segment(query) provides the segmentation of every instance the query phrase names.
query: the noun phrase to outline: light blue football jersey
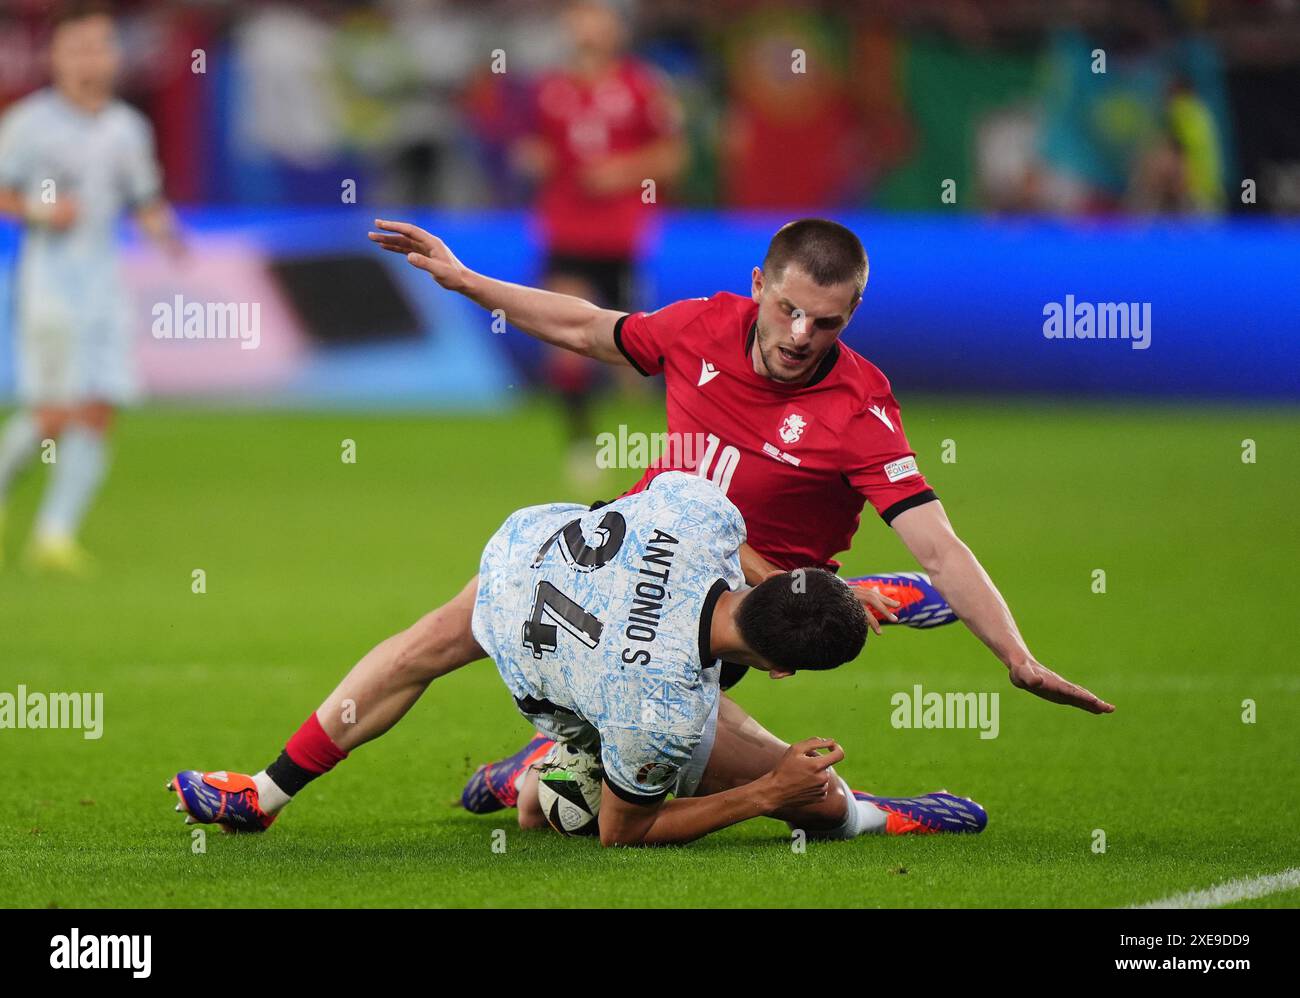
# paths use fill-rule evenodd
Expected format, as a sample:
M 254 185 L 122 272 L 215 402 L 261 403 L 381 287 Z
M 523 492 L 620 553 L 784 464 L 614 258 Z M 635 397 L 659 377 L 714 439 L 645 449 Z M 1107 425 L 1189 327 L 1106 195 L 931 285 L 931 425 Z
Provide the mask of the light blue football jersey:
M 78 108 L 50 87 L 15 102 L 0 119 L 0 186 L 18 192 L 34 204 L 40 203 L 46 184 L 52 181 L 54 196 L 74 198 L 80 210 L 75 224 L 64 233 L 32 231 L 22 247 L 24 260 L 35 258 L 52 267 L 91 266 L 92 275 L 60 274 L 73 282 L 99 273 L 116 258 L 116 227 L 126 211 L 146 205 L 161 196 L 161 173 L 155 156 L 152 129 L 144 115 L 121 100 L 113 100 L 94 115 Z
M 518 510 L 491 538 L 482 556 L 472 627 L 475 638 L 492 659 L 525 716 L 545 715 L 556 707 L 595 728 L 607 781 L 620 796 L 640 801 L 661 799 L 673 786 L 702 739 L 719 700 L 719 666 L 708 646 L 713 609 L 722 592 L 744 585 L 738 550 L 747 536 L 740 512 L 716 486 L 694 475 L 674 471 L 656 477 L 647 489 L 593 510 L 575 504 L 551 504 Z
M 20 193 L 30 204 L 41 204 L 44 192 L 51 189 L 55 198 L 71 198 L 79 209 L 74 225 L 62 232 L 34 226 L 24 231 L 18 260 L 17 309 L 20 341 L 39 339 L 33 363 L 75 365 L 82 369 L 74 381 L 90 381 L 73 387 L 82 390 L 97 388 L 98 369 L 116 363 L 116 354 L 130 349 L 126 330 L 126 301 L 119 272 L 116 231 L 125 213 L 160 198 L 162 191 L 151 126 L 145 116 L 124 102 L 115 99 L 94 115 L 76 107 L 50 87 L 15 102 L 0 119 L 0 187 Z M 67 341 L 52 360 L 51 338 Z M 127 388 L 107 395 L 130 394 Z

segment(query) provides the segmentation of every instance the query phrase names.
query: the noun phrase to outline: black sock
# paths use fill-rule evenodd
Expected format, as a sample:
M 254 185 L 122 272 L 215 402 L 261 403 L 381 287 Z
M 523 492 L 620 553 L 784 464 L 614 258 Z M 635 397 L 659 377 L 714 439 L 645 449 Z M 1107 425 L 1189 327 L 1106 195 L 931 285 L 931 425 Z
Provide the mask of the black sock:
M 266 768 L 266 774 L 287 796 L 293 797 L 311 781 L 321 774 L 312 772 L 300 766 L 291 759 L 286 750 L 281 752 L 280 756 Z

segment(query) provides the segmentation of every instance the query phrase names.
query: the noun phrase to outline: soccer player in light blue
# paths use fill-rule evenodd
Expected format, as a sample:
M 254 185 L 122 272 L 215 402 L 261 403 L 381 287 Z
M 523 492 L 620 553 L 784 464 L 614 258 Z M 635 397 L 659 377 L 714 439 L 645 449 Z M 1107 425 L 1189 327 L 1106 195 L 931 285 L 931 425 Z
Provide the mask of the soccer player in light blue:
M 172 212 L 164 199 L 151 128 L 144 116 L 113 95 L 120 59 L 114 24 L 104 4 L 82 0 L 61 5 L 53 15 L 50 54 L 52 85 L 13 104 L 0 120 L 0 216 L 18 221 L 24 230 L 18 264 L 15 308 L 19 410 L 0 430 L 0 541 L 8 492 L 18 474 L 34 460 L 44 441 L 53 440 L 51 477 L 35 523 L 27 558 L 33 568 L 77 573 L 88 568 L 88 559 L 75 537 L 107 468 L 106 438 L 115 408 L 136 397 L 126 302 L 118 269 L 115 229 L 124 214 L 130 214 L 148 236 L 176 255 L 181 250 Z
M 888 798 L 854 791 L 830 768 L 844 756 L 835 741 L 814 737 L 791 746 L 773 736 L 719 689 L 722 658 L 783 678 L 808 670 L 832 669 L 858 656 L 867 636 L 866 612 L 846 584 L 824 569 L 801 569 L 772 576 L 753 588 L 746 587 L 739 557 L 746 529 L 739 511 L 715 485 L 692 474 L 676 471 L 660 475 L 644 490 L 592 509 L 571 503 L 527 507 L 511 515 L 487 543 L 476 579 L 421 626 L 438 629 L 446 655 L 435 662 L 413 653 L 409 631 L 389 638 L 366 655 L 289 741 L 282 755 L 257 775 L 182 770 L 168 783 L 188 819 L 257 832 L 269 827 L 296 792 L 399 721 L 433 680 L 478 658 L 491 657 L 519 711 L 546 736 L 588 750 L 602 761 L 603 783 L 598 819 L 602 845 L 681 844 L 752 817 L 777 817 L 817 838 L 846 839 L 861 835 L 981 831 L 988 818 L 979 805 L 943 791 L 912 798 Z M 544 826 L 532 771 L 520 798 L 520 826 Z

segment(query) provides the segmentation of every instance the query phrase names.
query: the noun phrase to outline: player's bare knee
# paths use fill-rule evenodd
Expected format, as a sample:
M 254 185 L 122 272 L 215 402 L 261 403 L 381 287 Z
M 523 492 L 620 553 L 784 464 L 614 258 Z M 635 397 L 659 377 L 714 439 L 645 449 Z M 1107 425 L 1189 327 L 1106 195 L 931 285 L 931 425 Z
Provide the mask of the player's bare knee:
M 524 830 L 542 829 L 549 826 L 541 806 L 537 790 L 538 775 L 536 769 L 530 769 L 525 775 L 517 801 L 518 823 L 520 828 Z
M 548 823 L 539 806 L 535 804 L 530 808 L 518 807 L 518 825 L 523 830 L 536 830 L 548 828 Z

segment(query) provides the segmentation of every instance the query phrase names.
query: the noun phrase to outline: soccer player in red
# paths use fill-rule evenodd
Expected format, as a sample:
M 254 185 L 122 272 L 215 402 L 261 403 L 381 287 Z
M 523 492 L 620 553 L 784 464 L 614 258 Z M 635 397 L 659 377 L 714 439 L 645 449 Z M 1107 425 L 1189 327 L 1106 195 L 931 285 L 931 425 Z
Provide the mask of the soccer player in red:
M 804 219 L 786 224 L 774 235 L 762 265 L 752 270 L 750 297 L 726 293 L 674 303 L 655 312 L 628 314 L 579 299 L 492 279 L 468 269 L 438 237 L 406 223 L 377 220 L 371 239 L 429 274 L 441 285 L 491 310 L 502 309 L 511 325 L 545 342 L 607 363 L 631 365 L 645 375 L 664 374 L 669 438 L 684 443 L 644 475 L 637 489 L 668 469 L 695 471 L 718 484 L 744 515 L 749 536 L 741 558 L 748 583 L 798 566 L 838 567 L 832 556 L 848 547 L 866 501 L 898 534 L 955 613 L 1003 664 L 1012 684 L 1045 699 L 1102 714 L 1114 707 L 1041 664 L 1028 649 L 1004 600 L 970 549 L 956 535 L 938 498 L 920 472 L 887 377 L 839 339 L 864 293 L 869 261 L 853 232 L 830 220 Z M 531 744 L 515 756 L 480 771 L 466 789 L 465 802 L 473 810 L 491 810 L 493 800 L 510 804 L 528 762 L 541 748 Z M 888 615 L 897 602 L 860 586 L 858 596 L 875 615 Z M 683 445 L 699 434 L 703 440 L 702 453 Z
M 753 298 L 721 291 L 709 298 L 676 302 L 655 312 L 626 315 L 615 321 L 611 339 L 623 358 L 643 375 L 663 374 L 667 385 L 667 419 L 670 433 L 684 441 L 647 472 L 632 491 L 639 491 L 664 470 L 692 470 L 719 486 L 745 513 L 754 576 L 801 567 L 838 568 L 832 554 L 849 548 L 866 500 L 888 524 L 904 512 L 937 499 L 920 472 L 905 435 L 889 382 L 878 369 L 837 340 L 851 310 L 803 275 L 788 274 L 789 250 L 805 233 L 833 223 L 796 222 L 779 233 L 767 265 L 771 273 L 795 278 L 770 285 L 761 268 L 755 269 Z M 763 296 L 771 297 L 777 326 L 770 330 L 758 322 Z M 686 464 L 692 442 L 697 452 L 693 467 Z
M 776 567 L 833 565 L 832 556 L 847 545 L 866 501 L 894 528 L 964 624 L 1003 662 L 1012 684 L 1044 699 L 1102 715 L 1115 708 L 1039 663 L 1024 642 L 1006 604 L 972 553 L 953 531 L 941 504 L 915 465 L 888 382 L 877 369 L 838 339 L 864 293 L 868 259 L 855 235 L 833 222 L 806 218 L 782 227 L 774 237 L 761 267 L 753 268 L 750 298 L 724 293 L 636 315 L 604 309 L 581 299 L 495 280 L 464 267 L 438 237 L 407 223 L 379 221 L 371 239 L 489 310 L 503 309 L 511 324 L 551 344 L 614 364 L 634 364 L 646 373 L 662 371 L 667 381 L 669 432 L 704 433 L 704 449 L 688 470 L 706 475 L 724 489 L 746 520 L 750 542 L 740 559 L 748 585 L 779 573 Z M 203 779 L 223 809 L 232 801 L 248 801 L 251 827 L 266 827 L 297 792 L 398 721 L 432 681 L 483 655 L 468 633 L 477 580 L 472 580 L 459 597 L 371 649 L 290 740 L 281 756 L 257 775 L 182 773 L 177 779 Z M 536 805 L 536 773 L 527 765 L 539 751 L 536 738 L 512 758 L 479 770 L 462 799 L 469 810 L 484 812 L 519 802 L 521 826 L 543 821 Z M 864 607 L 888 615 L 890 602 L 870 588 L 854 590 Z M 640 487 L 668 468 L 663 465 L 649 470 Z M 753 766 L 753 758 L 718 761 Z
M 648 220 L 645 183 L 649 177 L 658 185 L 670 183 L 683 168 L 686 156 L 678 105 L 665 78 L 652 66 L 625 54 L 626 30 L 618 12 L 601 1 L 581 0 L 567 4 L 563 18 L 572 52 L 565 66 L 545 74 L 535 85 L 529 134 L 518 142 L 513 154 L 516 164 L 539 182 L 535 209 L 545 254 L 542 282 L 546 289 L 583 298 L 615 310 L 630 311 L 634 270 L 644 242 Z M 569 351 L 548 349 L 543 365 L 547 382 L 564 404 L 571 446 L 570 473 L 580 481 L 595 471 L 590 452 L 589 402 L 598 374 L 595 362 Z

